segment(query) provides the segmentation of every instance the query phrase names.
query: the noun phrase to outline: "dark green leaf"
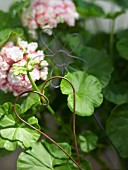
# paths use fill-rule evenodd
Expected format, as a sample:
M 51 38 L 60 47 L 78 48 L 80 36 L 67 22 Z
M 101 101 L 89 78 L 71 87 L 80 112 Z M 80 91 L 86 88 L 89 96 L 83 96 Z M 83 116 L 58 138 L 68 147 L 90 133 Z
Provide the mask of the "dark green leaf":
M 4 92 L 0 90 L 0 96 L 2 96 L 0 99 L 0 105 L 4 104 L 6 102 L 10 102 L 14 103 L 14 100 L 15 98 L 12 93 L 4 93 Z
M 128 1 L 126 0 L 111 0 L 115 2 L 119 5 L 124 8 L 128 8 Z
M 121 30 L 118 32 L 117 33 L 117 38 L 119 39 L 123 39 L 127 37 L 128 37 L 128 29 L 124 29 L 126 30 Z
M 112 112 L 107 122 L 107 132 L 114 144 L 117 149 L 122 157 L 126 158 L 127 157 L 128 159 L 128 105 L 126 104 L 122 105 L 121 105 L 115 108 Z
M 83 0 L 79 1 L 81 0 L 75 0 L 76 4 L 76 7 L 78 12 L 85 17 L 92 16 L 96 17 L 100 17 L 104 15 L 104 13 L 103 9 L 99 6 L 93 3 L 87 2 Z
M 103 91 L 105 98 L 110 101 L 114 103 L 119 105 L 120 104 L 128 103 L 128 83 L 126 82 L 122 82 L 120 83 L 110 83 Z
M 79 134 L 80 147 L 82 151 L 87 153 L 90 152 L 90 151 L 95 149 L 96 147 L 98 138 L 93 132 L 89 131 L 87 131 L 83 132 L 80 136 Z
M 119 50 L 120 55 L 125 59 L 128 60 L 128 39 L 124 38 L 125 39 L 121 39 L 121 40 L 117 42 L 117 47 L 116 45 L 118 52 Z
M 93 48 L 87 47 L 85 47 L 81 45 L 75 52 L 75 54 L 76 56 L 85 60 L 85 62 L 79 61 L 80 60 L 75 60 L 74 67 L 73 67 L 74 69 L 77 68 L 79 69 L 80 68 L 90 74 L 93 75 L 99 79 L 101 83 L 103 88 L 109 83 L 111 76 L 112 70 L 113 72 L 113 67 L 110 59 L 110 55 L 109 57 L 106 52 L 102 51 L 99 51 Z M 70 49 L 74 49 L 75 46 L 76 48 L 76 42 L 72 40 L 69 41 L 71 42 L 68 42 Z
M 92 115 L 94 111 L 94 107 L 98 107 L 102 103 L 103 97 L 101 93 L 101 84 L 97 78 L 84 72 L 80 71 L 72 73 L 68 73 L 65 77 L 70 80 L 73 85 L 74 85 L 76 93 L 76 114 L 78 114 L 80 116 L 88 116 Z M 68 105 L 72 112 L 73 110 L 73 90 L 68 82 L 64 80 L 62 80 L 61 85 L 61 90 L 63 94 L 65 94 L 69 95 L 68 98 Z
M 85 48 L 81 48 L 80 52 L 80 56 L 86 61 L 88 65 L 85 65 L 84 69 L 90 74 L 91 74 L 97 77 L 100 81 L 102 85 L 102 87 L 105 87 L 108 83 L 110 81 L 112 70 L 113 72 L 113 67 L 110 61 L 110 59 L 108 55 L 104 52 L 101 51 L 101 52 L 95 49 L 86 47 Z

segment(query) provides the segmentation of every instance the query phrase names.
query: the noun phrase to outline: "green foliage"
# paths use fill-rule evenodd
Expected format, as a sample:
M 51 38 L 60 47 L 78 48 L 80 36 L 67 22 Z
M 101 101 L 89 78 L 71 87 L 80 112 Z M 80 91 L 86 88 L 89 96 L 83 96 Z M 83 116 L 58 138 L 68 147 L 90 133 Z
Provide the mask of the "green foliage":
M 18 157 L 17 169 L 20 170 L 25 170 L 23 169 L 30 170 L 67 170 L 73 170 L 78 169 L 72 165 L 69 161 L 62 151 L 54 145 L 47 142 L 43 140 L 41 143 L 35 143 L 32 145 L 32 149 L 28 150 L 25 152 L 20 154 L 19 159 Z M 64 143 L 60 143 L 61 146 L 65 148 L 66 151 L 70 154 L 71 154 L 71 149 L 68 144 Z M 89 165 L 88 162 L 85 162 L 86 168 L 82 169 L 85 170 L 91 170 Z
M 121 104 L 128 103 L 128 83 L 126 82 L 118 83 L 114 83 L 110 82 L 110 83 L 104 90 L 104 95 L 106 99 L 118 105 Z
M 44 35 L 40 38 L 45 41 L 47 46 L 51 46 L 52 51 L 57 54 L 53 60 L 49 57 L 48 52 L 38 36 L 39 51 L 42 47 L 46 55 L 46 59 L 49 63 L 49 76 L 53 73 L 50 72 L 52 70 L 54 75 L 59 75 L 66 67 L 67 75 L 65 72 L 65 77 L 72 83 L 75 89 L 76 93 L 76 138 L 78 142 L 78 149 L 80 151 L 81 170 L 92 170 L 90 163 L 84 158 L 88 157 L 98 165 L 100 169 L 114 169 L 113 165 L 108 163 L 107 159 L 108 155 L 104 151 L 111 147 L 111 142 L 106 139 L 102 131 L 99 127 L 94 119 L 94 111 L 98 116 L 98 120 L 102 122 L 106 127 L 106 131 L 117 151 L 120 155 L 119 162 L 125 165 L 116 169 L 127 170 L 128 164 L 128 75 L 128 27 L 123 30 L 115 31 L 116 20 L 119 15 L 123 17 L 128 7 L 128 0 L 111 0 L 107 1 L 120 6 L 119 10 L 115 12 L 114 8 L 107 14 L 96 0 L 92 1 L 82 0 L 74 0 L 79 17 L 74 27 L 69 27 L 65 24 L 61 24 L 53 30 L 60 46 L 64 51 L 72 56 L 65 57 L 64 61 L 66 62 L 62 69 L 52 62 L 61 62 L 63 65 L 63 56 L 59 50 L 54 39 L 53 35 Z M 14 105 L 15 97 L 10 93 L 5 93 L 0 90 L 0 157 L 4 156 L 20 147 L 24 150 L 19 156 L 17 163 L 17 170 L 78 170 L 78 167 L 56 146 L 52 143 L 49 143 L 45 140 L 39 141 L 40 134 L 20 121 L 14 112 Z M 77 161 L 77 156 L 75 151 L 74 138 L 72 127 L 74 120 L 72 120 L 73 104 L 73 90 L 70 85 L 66 80 L 62 80 L 60 84 L 60 89 L 56 90 L 49 85 L 43 92 L 48 98 L 49 104 L 46 108 L 40 100 L 40 96 L 35 93 L 28 93 L 27 96 L 22 96 L 16 106 L 18 114 L 29 124 L 51 135 L 57 143 L 67 151 L 69 155 L 73 157 Z M 29 42 L 33 42 L 32 37 L 28 34 L 28 30 L 21 23 L 22 10 L 30 5 L 31 0 L 16 0 L 9 9 L 8 12 L 0 11 L 0 49 L 11 39 L 16 45 L 17 37 L 24 37 Z M 105 22 L 111 21 L 113 26 L 106 34 L 104 29 L 101 33 L 102 27 L 97 19 L 101 19 Z M 87 21 L 91 18 L 99 32 L 92 33 L 89 29 L 86 29 Z M 15 69 L 16 74 L 29 72 L 29 70 L 18 65 Z M 41 87 L 44 82 L 40 80 L 36 82 L 37 90 L 41 92 Z M 78 36 L 72 36 L 72 33 L 79 33 L 81 37 L 81 44 Z M 37 64 L 30 60 L 30 66 Z M 37 35 L 40 35 L 40 29 L 37 29 Z M 102 159 L 102 154 L 107 160 Z M 56 66 L 52 69 L 53 64 Z M 51 112 L 52 116 L 48 113 Z
M 124 8 L 128 8 L 128 1 L 126 0 L 120 0 L 122 1 L 118 0 L 111 0 L 117 3 L 119 5 Z
M 1 148 L 5 148 L 8 150 L 15 150 L 18 146 L 18 145 L 24 148 L 27 148 L 31 146 L 31 144 L 38 140 L 38 139 L 40 136 L 41 135 L 34 130 L 28 127 L 23 123 L 17 119 L 16 114 L 15 116 L 13 105 L 10 103 L 6 103 L 0 106 L 0 116 L 1 114 L 0 123 L 0 138 L 1 136 L 0 144 Z M 39 128 L 38 121 L 35 117 L 28 117 L 24 119 L 31 125 L 35 126 L 35 127 Z M 17 112 L 21 113 L 21 109 L 17 104 Z
M 118 43 L 117 41 L 117 49 L 119 52 L 121 56 L 122 57 L 127 60 L 128 60 L 128 47 L 127 49 L 128 45 L 128 39 L 124 38 L 125 39 L 121 39 Z
M 103 9 L 99 6 L 93 3 L 87 2 L 83 0 L 79 1 L 80 0 L 75 0 L 76 6 L 77 6 L 77 10 L 82 16 L 87 17 L 89 16 L 90 18 L 90 16 L 99 17 L 104 15 L 104 13 Z
M 108 83 L 110 81 L 112 70 L 113 72 L 113 67 L 110 59 L 108 54 L 104 51 L 97 50 L 97 49 L 85 46 L 84 46 L 81 44 L 79 48 L 75 51 L 75 55 L 83 59 L 84 59 L 85 62 L 77 61 L 75 59 L 75 62 L 73 66 L 76 67 L 79 71 L 79 68 L 88 73 L 92 75 L 93 75 L 99 79 L 102 85 L 102 87 L 105 87 Z M 77 45 L 76 44 L 75 42 L 79 40 L 76 39 L 76 41 L 73 39 L 71 39 L 68 43 L 70 49 L 75 49 L 73 48 Z M 68 34 L 67 38 L 67 40 L 69 36 Z
M 128 132 L 128 105 L 126 104 L 122 105 L 120 105 L 113 110 L 107 122 L 107 131 L 115 146 L 118 150 L 121 156 L 125 158 L 128 157 L 128 149 L 127 151 L 128 145 L 128 136 L 127 138 Z
M 97 144 L 98 137 L 92 132 L 88 130 L 88 131 L 81 132 L 83 133 L 79 135 L 79 137 L 80 147 L 82 151 L 87 153 L 95 149 Z
M 101 85 L 98 79 L 95 77 L 91 75 L 89 75 L 85 72 L 84 72 L 78 71 L 80 72 L 74 72 L 73 74 L 69 73 L 64 77 L 66 78 L 71 81 L 71 82 L 75 88 L 76 92 L 76 114 L 78 114 L 80 116 L 88 116 L 92 115 L 94 111 L 94 107 L 98 107 L 102 103 L 103 97 L 101 93 Z M 63 94 L 65 94 L 69 95 L 68 98 L 68 105 L 72 112 L 73 110 L 73 98 L 74 98 L 73 94 L 73 90 L 68 82 L 64 80 L 62 80 L 61 85 L 61 90 Z
M 24 113 L 28 110 L 34 105 L 39 103 L 40 99 L 38 94 L 33 93 L 29 93 L 25 100 L 22 102 L 21 107 L 23 113 Z
M 23 34 L 23 30 L 20 28 L 16 28 L 14 29 L 5 29 L 0 31 L 0 46 L 1 46 L 5 43 L 10 39 L 13 40 L 17 40 L 15 39 L 19 36 L 22 36 Z

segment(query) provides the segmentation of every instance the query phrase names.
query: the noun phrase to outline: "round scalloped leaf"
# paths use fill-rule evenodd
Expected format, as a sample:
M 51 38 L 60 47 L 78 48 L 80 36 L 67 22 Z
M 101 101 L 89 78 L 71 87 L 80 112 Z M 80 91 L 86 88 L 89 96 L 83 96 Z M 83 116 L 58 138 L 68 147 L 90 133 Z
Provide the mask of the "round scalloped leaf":
M 94 107 L 99 107 L 101 104 L 103 100 L 103 96 L 101 93 L 102 87 L 101 89 L 101 84 L 97 78 L 84 72 L 80 71 L 72 73 L 69 73 L 64 77 L 71 81 L 75 88 L 76 94 L 76 114 L 80 116 L 88 116 L 92 115 L 94 111 Z M 68 96 L 68 105 L 71 111 L 73 111 L 73 90 L 68 82 L 64 80 L 62 80 L 61 85 L 61 90 L 63 94 L 67 94 Z

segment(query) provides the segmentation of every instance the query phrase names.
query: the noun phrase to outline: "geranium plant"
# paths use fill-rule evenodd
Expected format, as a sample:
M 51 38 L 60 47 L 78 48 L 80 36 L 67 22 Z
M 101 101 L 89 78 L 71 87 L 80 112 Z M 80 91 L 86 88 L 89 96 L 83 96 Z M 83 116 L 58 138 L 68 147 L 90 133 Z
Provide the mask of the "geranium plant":
M 128 166 L 128 104 L 128 88 L 127 75 L 128 71 L 127 67 L 128 53 L 128 30 L 126 29 L 115 32 L 115 27 L 116 19 L 124 14 L 128 7 L 127 0 L 122 1 L 116 0 L 108 0 L 112 4 L 118 6 L 119 10 L 115 12 L 111 11 L 107 13 L 104 10 L 96 1 L 76 0 L 32 0 L 16 0 L 9 9 L 8 12 L 0 11 L 0 94 L 0 157 L 13 152 L 20 147 L 21 151 L 17 159 L 17 170 L 90 170 L 98 168 L 98 170 L 110 170 L 114 169 L 127 170 Z M 109 33 L 101 32 L 97 32 L 93 33 L 85 26 L 89 18 L 93 19 L 100 18 L 111 21 L 111 28 Z M 114 160 L 117 163 L 113 164 Z

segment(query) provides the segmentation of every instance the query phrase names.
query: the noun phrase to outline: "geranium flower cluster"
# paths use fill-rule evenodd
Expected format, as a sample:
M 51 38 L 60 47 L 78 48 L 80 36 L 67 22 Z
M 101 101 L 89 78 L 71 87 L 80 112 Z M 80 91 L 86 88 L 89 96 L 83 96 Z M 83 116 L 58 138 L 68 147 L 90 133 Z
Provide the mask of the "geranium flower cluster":
M 70 26 L 74 26 L 75 24 L 75 19 L 79 18 L 78 17 L 78 12 L 77 14 L 76 9 L 74 3 L 73 4 L 72 0 L 34 0 L 31 6 L 23 11 L 22 19 L 23 25 L 28 27 L 29 29 L 29 33 L 34 36 L 35 35 L 35 31 L 38 27 L 45 28 L 52 28 L 57 27 L 57 24 L 60 23 L 66 23 Z
M 11 42 L 7 43 L 4 47 L 3 46 L 0 52 L 0 89 L 4 91 L 5 92 L 14 92 L 12 93 L 16 96 L 20 93 L 24 91 L 29 90 L 33 87 L 32 86 L 28 78 L 27 73 L 29 72 L 30 75 L 34 82 L 35 81 L 40 79 L 46 80 L 48 72 L 48 64 L 46 60 L 44 60 L 44 56 L 45 58 L 43 51 L 41 50 L 36 51 L 36 50 L 38 46 L 36 42 L 29 43 L 18 38 L 18 44 L 16 47 L 13 42 Z

